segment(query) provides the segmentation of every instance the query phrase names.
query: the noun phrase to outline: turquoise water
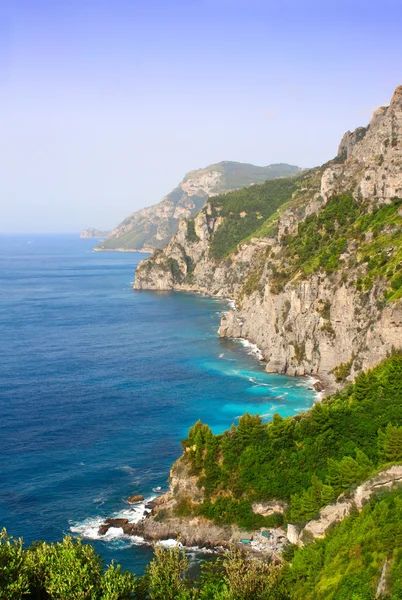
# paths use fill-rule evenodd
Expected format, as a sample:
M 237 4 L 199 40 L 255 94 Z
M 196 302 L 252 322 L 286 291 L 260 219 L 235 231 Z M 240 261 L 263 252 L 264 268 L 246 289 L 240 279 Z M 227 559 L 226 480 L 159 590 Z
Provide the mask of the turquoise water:
M 132 287 L 135 267 L 144 254 L 92 253 L 95 240 L 81 240 L 74 236 L 0 236 L 0 326 L 2 349 L 0 368 L 0 522 L 13 536 L 23 536 L 27 543 L 37 539 L 56 540 L 66 533 L 86 536 L 107 561 L 113 559 L 140 574 L 151 555 L 150 547 L 121 536 L 120 529 L 99 540 L 97 529 L 104 518 L 111 515 L 135 516 L 125 498 L 139 492 L 149 499 L 155 486 L 166 487 L 170 464 L 180 455 L 180 441 L 199 417 L 218 433 L 227 428 L 245 411 L 258 412 L 268 421 L 276 410 L 282 415 L 292 415 L 310 407 L 315 399 L 308 380 L 266 374 L 261 364 L 240 341 L 220 340 L 216 334 L 221 314 L 228 306 L 227 302 L 192 294 L 133 292 Z

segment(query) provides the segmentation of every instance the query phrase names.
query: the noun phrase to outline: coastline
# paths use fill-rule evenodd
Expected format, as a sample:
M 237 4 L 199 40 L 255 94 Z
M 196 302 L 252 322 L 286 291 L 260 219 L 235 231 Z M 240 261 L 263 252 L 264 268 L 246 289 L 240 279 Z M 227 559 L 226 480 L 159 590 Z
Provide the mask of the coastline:
M 93 249 L 93 252 L 115 252 L 136 253 L 147 253 L 152 254 L 154 251 L 154 249 L 137 249 L 115 248 L 103 248 L 95 246 Z
M 300 375 L 285 374 L 278 371 L 269 371 L 270 374 L 284 375 L 290 377 L 296 377 L 309 378 L 311 381 L 311 386 L 314 387 L 316 394 L 316 402 L 320 401 L 327 396 L 337 391 L 333 381 L 328 375 L 321 373 L 316 373 Z M 145 291 L 155 292 L 159 291 L 195 294 L 227 302 L 229 310 L 222 311 L 222 315 L 227 314 L 232 310 L 236 310 L 236 302 L 234 299 L 224 295 L 214 294 L 205 289 L 196 289 L 193 287 L 183 287 L 180 289 L 173 288 L 164 290 L 135 288 L 135 275 L 133 288 L 134 292 Z M 243 345 L 251 349 L 250 354 L 254 354 L 260 362 L 267 364 L 267 360 L 261 348 L 249 339 L 242 336 L 233 337 L 219 336 L 223 339 L 239 340 Z
M 145 505 L 142 516 L 138 519 L 138 510 L 135 518 L 131 520 L 129 514 L 125 513 L 125 518 L 117 517 L 104 519 L 97 530 L 92 530 L 92 539 L 108 541 L 118 536 L 130 539 L 137 545 L 145 545 L 160 544 L 166 546 L 180 546 L 186 551 L 193 551 L 204 553 L 222 554 L 235 546 L 249 554 L 264 555 L 278 561 L 282 551 L 288 542 L 286 533 L 281 527 L 252 530 L 245 530 L 235 525 L 217 525 L 203 517 L 178 517 L 171 514 L 165 516 L 166 511 L 172 512 L 175 502 L 172 489 Z M 270 533 L 267 537 L 263 536 L 262 531 Z M 158 514 L 164 515 L 158 519 Z

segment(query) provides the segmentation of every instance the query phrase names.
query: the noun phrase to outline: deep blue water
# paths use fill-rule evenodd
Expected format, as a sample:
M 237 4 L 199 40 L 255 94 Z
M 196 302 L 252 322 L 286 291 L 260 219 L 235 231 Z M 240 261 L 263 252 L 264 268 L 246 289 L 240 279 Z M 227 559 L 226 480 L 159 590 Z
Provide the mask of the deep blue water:
M 314 402 L 314 394 L 307 389 L 310 381 L 266 374 L 258 360 L 238 341 L 220 340 L 216 334 L 221 312 L 227 308 L 227 302 L 190 294 L 139 292 L 132 291 L 134 268 L 144 256 L 140 254 L 93 253 L 94 240 L 81 240 L 76 236 L 0 236 L 0 326 L 1 344 L 0 381 L 0 527 L 5 526 L 10 534 L 23 537 L 28 544 L 36 539 L 57 540 L 70 531 L 93 537 L 102 518 L 130 510 L 124 499 L 139 492 L 149 498 L 153 486 L 166 486 L 170 464 L 180 455 L 180 441 L 198 418 L 210 424 L 216 433 L 225 429 L 245 411 L 258 412 L 269 419 L 276 410 L 283 416 L 306 410 Z M 107 562 L 113 559 L 140 574 L 152 554 L 148 547 L 130 542 L 112 533 L 108 539 L 91 541 Z

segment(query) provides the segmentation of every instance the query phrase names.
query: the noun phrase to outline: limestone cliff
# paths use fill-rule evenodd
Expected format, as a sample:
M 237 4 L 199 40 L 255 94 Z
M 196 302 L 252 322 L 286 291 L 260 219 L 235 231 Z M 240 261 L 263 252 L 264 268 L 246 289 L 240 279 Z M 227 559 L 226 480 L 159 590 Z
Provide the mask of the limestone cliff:
M 136 274 L 135 289 L 186 290 L 233 298 L 237 306 L 223 316 L 219 332 L 221 337 L 243 337 L 258 345 L 267 363 L 267 371 L 290 374 L 316 374 L 324 378 L 333 386 L 354 378 L 356 373 L 379 362 L 392 348 L 401 346 L 402 333 L 402 88 L 398 86 L 389 106 L 376 111 L 368 127 L 346 133 L 340 145 L 337 157 L 322 167 L 311 170 L 273 187 L 273 182 L 251 188 L 253 197 L 235 192 L 211 199 L 193 220 L 180 222 L 178 231 L 166 247 L 141 263 Z M 260 197 L 266 197 L 267 211 Z
M 225 161 L 220 163 L 211 165 L 205 168 L 189 172 L 174 190 L 166 196 L 157 204 L 135 212 L 118 225 L 109 235 L 107 240 L 99 246 L 96 250 L 134 250 L 147 252 L 165 246 L 178 229 L 179 219 L 192 217 L 203 207 L 209 197 L 255 183 L 261 183 L 268 179 L 292 175 L 300 171 L 300 168 L 285 164 L 276 164 L 262 167 L 236 162 Z

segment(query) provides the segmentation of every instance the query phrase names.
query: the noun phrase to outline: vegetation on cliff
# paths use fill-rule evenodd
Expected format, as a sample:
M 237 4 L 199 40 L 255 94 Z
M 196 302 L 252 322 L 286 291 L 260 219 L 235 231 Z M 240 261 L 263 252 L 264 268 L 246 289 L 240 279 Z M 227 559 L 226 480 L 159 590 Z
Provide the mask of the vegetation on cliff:
M 402 488 L 389 492 L 378 492 L 362 510 L 353 512 L 322 539 L 301 548 L 290 546 L 286 549 L 283 564 L 275 565 L 264 559 L 252 559 L 233 549 L 224 559 L 203 565 L 200 577 L 194 580 L 188 572 L 188 560 L 181 549 L 155 546 L 155 556 L 140 579 L 112 563 L 106 569 L 92 547 L 66 536 L 62 542 L 49 544 L 41 542 L 24 549 L 22 540 L 12 540 L 3 529 L 0 535 L 0 599 L 9 600 L 299 600 L 373 600 L 381 582 L 382 598 L 402 599 Z M 371 371 L 360 374 L 353 385 L 316 405 L 307 413 L 284 419 L 276 415 L 271 423 L 263 424 L 259 416 L 246 414 L 226 433 L 215 437 L 208 426 L 199 422 L 192 427 L 183 443 L 185 460 L 203 488 L 205 500 L 197 505 L 189 498 L 182 498 L 177 507 L 180 514 L 201 514 L 221 523 L 236 523 L 247 528 L 274 524 L 284 518 L 300 524 L 316 516 L 320 507 L 385 466 L 402 461 L 402 352 L 396 352 Z M 252 503 L 255 499 L 274 499 L 291 501 L 287 514 L 265 517 L 252 513 Z
M 372 288 L 374 282 L 381 278 L 387 282 L 386 299 L 397 299 L 402 294 L 402 240 L 401 231 L 402 223 L 402 198 L 394 198 L 391 204 L 379 205 L 357 202 L 349 193 L 338 197 L 332 197 L 320 212 L 309 216 L 299 224 L 296 234 L 286 236 L 283 242 L 281 251 L 276 258 L 277 266 L 273 267 L 272 284 L 278 291 L 293 277 L 298 273 L 307 276 L 320 270 L 329 274 L 344 268 L 345 278 L 353 268 L 356 272 L 356 285 L 360 291 L 366 291 Z
M 291 199 L 293 194 L 303 182 L 305 175 L 268 181 L 261 185 L 256 185 L 229 193 L 211 198 L 210 202 L 214 214 L 218 214 L 223 218 L 223 222 L 213 235 L 210 247 L 211 253 L 214 258 L 220 259 L 236 249 L 239 243 L 247 238 L 254 232 L 258 230 L 265 221 L 275 213 L 280 206 Z
M 370 290 L 377 279 L 386 280 L 385 300 L 395 300 L 402 297 L 402 240 L 401 231 L 402 223 L 401 198 L 394 198 L 390 204 L 379 204 L 357 201 L 350 193 L 330 198 L 320 211 L 308 216 L 298 224 L 297 232 L 283 235 L 280 252 L 271 258 L 267 254 L 261 267 L 267 262 L 270 272 L 271 288 L 278 293 L 297 274 L 306 277 L 321 270 L 327 274 L 343 269 L 356 271 L 356 286 L 361 291 Z M 312 179 L 311 171 L 295 177 L 275 180 L 212 198 L 210 202 L 214 214 L 218 214 L 224 219 L 215 232 L 210 243 L 210 253 L 216 259 L 221 259 L 235 251 L 240 243 L 252 237 L 271 237 L 275 235 L 278 216 L 277 210 L 289 206 L 290 202 L 298 204 L 307 179 Z M 242 291 L 246 294 L 250 293 L 250 285 Z M 263 276 L 263 268 L 259 268 L 259 278 Z
M 252 512 L 252 502 L 273 499 L 290 500 L 290 508 L 284 518 L 293 522 L 305 522 L 317 516 L 319 509 L 352 486 L 361 482 L 385 464 L 402 461 L 402 353 L 396 352 L 371 371 L 360 374 L 353 385 L 315 405 L 309 412 L 284 419 L 275 414 L 271 423 L 264 424 L 259 416 L 247 414 L 240 418 L 238 425 L 221 435 L 214 435 L 208 426 L 199 422 L 192 427 L 183 443 L 184 455 L 182 459 L 189 463 L 206 495 L 202 504 L 192 504 L 190 499 L 181 505 L 182 513 L 201 514 L 218 523 L 236 523 L 249 529 L 282 521 L 282 514 L 265 517 Z
M 402 598 L 402 489 L 383 494 L 369 502 L 361 512 L 352 515 L 337 525 L 335 529 L 323 539 L 303 548 L 288 552 L 292 567 L 287 567 L 284 576 L 295 600 L 309 598 L 316 600 L 370 600 L 376 597 L 376 590 L 384 568 L 384 586 L 386 593 L 381 595 L 395 600 Z

